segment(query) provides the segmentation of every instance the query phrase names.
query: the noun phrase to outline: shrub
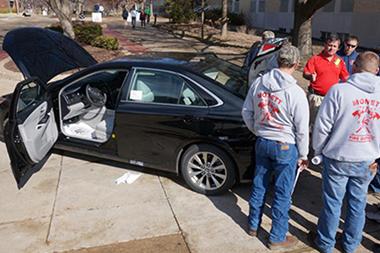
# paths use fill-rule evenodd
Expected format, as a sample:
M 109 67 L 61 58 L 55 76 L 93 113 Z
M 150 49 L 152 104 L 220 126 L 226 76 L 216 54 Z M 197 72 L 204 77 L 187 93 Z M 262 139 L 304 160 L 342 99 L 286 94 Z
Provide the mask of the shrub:
M 178 23 L 187 23 L 194 19 L 195 18 L 195 14 L 193 10 L 191 1 L 185 0 L 166 0 L 165 3 L 165 11 L 169 16 L 169 17 L 173 22 Z
M 240 26 L 245 24 L 245 18 L 243 13 L 238 14 L 236 13 L 228 13 L 228 23 L 235 26 Z M 215 22 L 221 19 L 222 17 L 222 10 L 220 9 L 212 9 L 205 12 L 205 19 L 208 20 Z
M 7 7 L 1 7 L 0 9 L 0 13 L 9 13 L 9 8 Z M 16 12 L 14 8 L 13 7 L 12 11 L 14 14 Z
M 96 23 L 90 22 L 75 22 L 74 25 L 74 31 L 77 42 L 78 41 L 82 43 L 89 44 L 93 41 L 98 37 L 102 35 L 102 29 L 100 25 Z
M 52 25 L 44 28 L 48 29 L 61 33 L 63 33 L 63 31 L 62 27 L 58 24 L 54 24 Z
M 117 50 L 119 46 L 117 38 L 110 36 L 99 36 L 95 38 L 91 43 L 92 46 L 106 49 L 111 50 Z
M 229 13 L 228 15 L 229 23 L 232 25 L 237 26 L 241 26 L 245 24 L 245 20 L 244 15 L 243 13 L 238 14 L 234 13 Z

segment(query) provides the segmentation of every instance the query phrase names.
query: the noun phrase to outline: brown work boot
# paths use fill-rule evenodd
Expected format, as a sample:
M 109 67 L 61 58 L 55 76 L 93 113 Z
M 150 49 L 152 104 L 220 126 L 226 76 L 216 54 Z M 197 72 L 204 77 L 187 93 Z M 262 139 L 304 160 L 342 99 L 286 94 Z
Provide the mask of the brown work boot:
M 268 245 L 269 249 L 274 250 L 280 249 L 284 249 L 293 247 L 298 243 L 298 239 L 296 237 L 292 236 L 286 236 L 286 237 L 285 241 L 281 242 L 273 243 L 274 242 L 269 242 Z

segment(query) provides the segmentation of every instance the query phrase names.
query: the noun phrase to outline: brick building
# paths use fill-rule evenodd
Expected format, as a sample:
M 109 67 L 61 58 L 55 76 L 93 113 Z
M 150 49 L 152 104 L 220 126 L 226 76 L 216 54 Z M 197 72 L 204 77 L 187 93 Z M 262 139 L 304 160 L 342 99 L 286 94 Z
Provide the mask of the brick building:
M 376 25 L 380 24 L 380 0 L 333 0 L 314 15 L 312 23 L 313 29 L 313 38 L 321 38 L 331 32 L 339 33 L 343 37 L 349 34 L 356 34 L 361 40 L 361 45 L 365 47 L 374 48 L 380 47 L 380 28 Z M 242 12 L 244 13 L 248 22 L 255 27 L 277 30 L 281 30 L 290 32 L 293 25 L 294 0 L 229 0 L 229 7 L 230 11 L 239 13 Z M 220 7 L 220 0 L 210 0 L 209 3 L 215 7 Z

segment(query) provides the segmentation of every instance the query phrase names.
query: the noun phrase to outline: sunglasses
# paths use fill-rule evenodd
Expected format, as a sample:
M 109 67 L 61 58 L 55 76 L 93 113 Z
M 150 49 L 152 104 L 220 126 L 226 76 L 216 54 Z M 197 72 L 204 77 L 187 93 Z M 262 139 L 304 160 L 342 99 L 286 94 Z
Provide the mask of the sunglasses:
M 348 44 L 344 44 L 348 47 L 353 48 L 357 47 L 357 45 Z

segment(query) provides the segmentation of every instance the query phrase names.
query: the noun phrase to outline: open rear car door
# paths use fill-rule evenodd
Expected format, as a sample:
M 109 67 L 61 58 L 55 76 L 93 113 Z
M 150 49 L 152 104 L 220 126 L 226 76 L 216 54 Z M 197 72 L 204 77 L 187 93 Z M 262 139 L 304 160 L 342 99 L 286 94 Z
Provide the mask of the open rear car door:
M 9 120 L 6 126 L 4 138 L 11 162 L 11 167 L 19 189 L 23 187 L 30 177 L 42 167 L 50 155 L 50 152 L 58 137 L 58 131 L 53 108 L 52 100 L 43 83 L 36 78 L 31 78 L 21 82 L 17 85 L 13 94 L 9 115 Z

